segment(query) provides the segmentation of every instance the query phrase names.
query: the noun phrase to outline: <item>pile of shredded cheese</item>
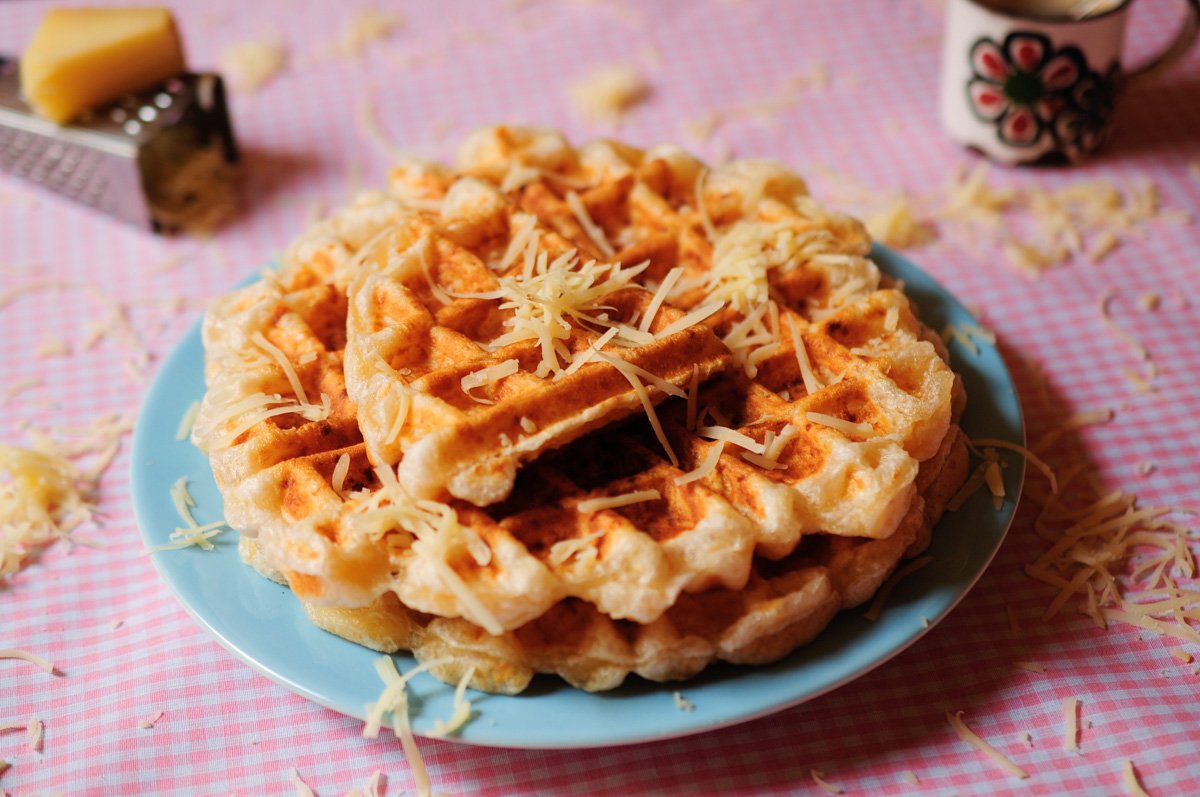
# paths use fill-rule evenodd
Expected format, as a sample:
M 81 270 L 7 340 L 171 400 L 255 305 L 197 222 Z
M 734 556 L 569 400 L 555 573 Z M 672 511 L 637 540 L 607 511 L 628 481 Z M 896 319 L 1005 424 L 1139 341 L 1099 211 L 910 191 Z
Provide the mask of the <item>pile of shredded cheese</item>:
M 1097 264 L 1129 237 L 1143 235 L 1148 223 L 1190 223 L 1193 217 L 1186 211 L 1162 208 L 1158 188 L 1151 180 L 1122 186 L 1110 179 L 1081 180 L 1050 188 L 1034 184 L 1002 185 L 992 181 L 986 163 L 970 169 L 961 166 L 943 188 L 926 194 L 902 192 L 883 193 L 861 186 L 845 175 L 834 175 L 830 169 L 816 170 L 830 180 L 830 194 L 841 195 L 843 204 L 856 210 L 864 219 L 873 238 L 889 246 L 904 249 L 924 246 L 948 234 L 970 251 L 978 251 L 981 241 L 1000 247 L 1009 266 L 1031 276 L 1080 258 Z
M 57 539 L 67 537 L 80 525 L 93 521 L 100 478 L 116 456 L 122 437 L 130 431 L 132 422 L 128 417 L 109 415 L 96 420 L 90 426 L 81 428 L 66 427 L 48 432 L 34 429 L 26 430 L 32 444 L 27 448 L 0 443 L 0 579 L 18 572 L 31 554 Z
M 1026 574 L 1056 590 L 1042 616 L 1043 621 L 1050 620 L 1071 604 L 1103 630 L 1115 622 L 1136 626 L 1169 639 L 1200 645 L 1200 586 L 1197 582 L 1196 543 L 1200 508 L 1188 506 L 1143 506 L 1134 492 L 1106 487 L 1086 458 L 1074 451 L 1069 433 L 1091 425 L 1109 422 L 1113 416 L 1109 410 L 1076 413 L 1028 449 L 996 440 L 973 440 L 984 462 L 949 504 L 955 509 L 969 493 L 989 482 L 985 474 L 996 467 L 997 455 L 988 448 L 1003 447 L 1018 452 L 1045 477 L 1045 483 L 1031 482 L 1026 493 L 1040 506 L 1033 528 L 1049 547 L 1025 568 Z

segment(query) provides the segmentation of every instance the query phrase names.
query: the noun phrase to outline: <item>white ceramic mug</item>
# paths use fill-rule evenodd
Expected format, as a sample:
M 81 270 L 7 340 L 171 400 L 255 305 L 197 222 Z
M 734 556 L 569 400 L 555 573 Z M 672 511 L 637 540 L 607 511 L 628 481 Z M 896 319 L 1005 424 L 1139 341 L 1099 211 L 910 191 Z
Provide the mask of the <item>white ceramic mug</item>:
M 1004 164 L 1061 163 L 1078 162 L 1093 152 L 1104 142 L 1110 129 L 1115 98 L 1123 84 L 1160 70 L 1182 57 L 1195 41 L 1200 24 L 1200 0 L 1187 0 L 1187 16 L 1171 44 L 1150 62 L 1127 72 L 1122 68 L 1122 48 L 1131 0 L 948 0 L 942 59 L 940 110 L 943 127 L 956 140 Z

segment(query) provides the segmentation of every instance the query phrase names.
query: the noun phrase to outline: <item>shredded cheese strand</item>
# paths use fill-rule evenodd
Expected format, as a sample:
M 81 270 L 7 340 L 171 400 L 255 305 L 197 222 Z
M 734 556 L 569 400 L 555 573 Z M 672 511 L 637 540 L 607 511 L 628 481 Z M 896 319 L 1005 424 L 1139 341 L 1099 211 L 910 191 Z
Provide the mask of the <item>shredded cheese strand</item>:
M 638 327 L 639 331 L 648 332 L 655 317 L 662 304 L 673 289 L 684 271 L 683 267 L 675 267 L 669 271 L 655 292 Z
M 884 583 L 876 594 L 869 609 L 863 614 L 865 618 L 872 621 L 878 619 L 888 596 L 894 587 L 907 576 L 926 566 L 933 561 L 933 556 L 923 556 L 910 562 L 898 570 Z
M 22 649 L 0 649 L 0 659 L 16 659 L 23 660 L 36 666 L 51 674 L 56 674 L 56 669 L 55 665 L 45 658 Z
M 198 400 L 192 402 L 181 418 L 175 437 L 176 440 L 185 440 L 190 436 L 202 403 Z
M 1080 701 L 1073 697 L 1063 698 L 1064 733 L 1063 746 L 1064 750 L 1073 752 L 1078 750 L 1078 717 Z
M 638 503 L 655 500 L 659 500 L 663 497 L 657 489 L 649 489 L 612 496 L 603 496 L 584 500 L 579 502 L 576 507 L 579 512 L 586 513 L 618 508 Z
M 1030 774 L 1015 763 L 968 728 L 961 717 L 962 711 L 952 712 L 947 711 L 945 715 L 947 721 L 959 737 L 959 738 L 975 747 L 1011 774 L 1020 779 L 1026 779 Z

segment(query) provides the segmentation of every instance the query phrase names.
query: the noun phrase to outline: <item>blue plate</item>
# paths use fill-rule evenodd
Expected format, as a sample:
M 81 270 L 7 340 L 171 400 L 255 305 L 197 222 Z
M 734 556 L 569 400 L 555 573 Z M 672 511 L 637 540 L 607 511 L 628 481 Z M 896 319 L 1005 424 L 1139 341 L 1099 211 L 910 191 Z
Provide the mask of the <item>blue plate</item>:
M 979 491 L 956 512 L 946 514 L 934 533 L 931 563 L 897 584 L 877 621 L 864 620 L 861 609 L 841 613 L 816 641 L 773 665 L 753 668 L 719 665 L 682 684 L 656 684 L 632 677 L 621 687 L 605 694 L 587 694 L 540 675 L 520 697 L 472 695 L 477 716 L 461 731 L 461 742 L 521 748 L 570 748 L 617 745 L 676 737 L 739 723 L 807 701 L 848 682 L 891 659 L 919 638 L 959 602 L 990 562 L 1011 523 L 1023 479 L 1024 461 L 1013 455 L 1005 472 L 1007 500 L 998 512 L 986 491 Z M 360 718 L 382 687 L 371 663 L 381 655 L 313 627 L 289 591 L 267 580 L 240 562 L 233 531 L 215 538 L 216 551 L 189 549 L 153 554 L 154 564 L 187 611 L 227 649 L 263 674 L 299 694 L 333 710 Z M 144 402 L 133 438 L 132 487 L 137 519 L 147 546 L 162 544 L 179 522 L 168 489 L 181 476 L 187 476 L 199 523 L 222 518 L 222 500 L 205 457 L 188 442 L 174 439 L 182 415 L 204 393 L 202 344 L 197 323 L 162 366 Z M 991 437 L 1024 444 L 1023 422 L 1014 383 L 995 347 L 980 342 L 978 354 L 952 342 L 953 365 L 963 377 L 969 401 L 961 424 L 969 437 Z M 878 245 L 872 255 L 883 271 L 903 280 L 925 323 L 935 330 L 973 320 L 967 310 L 927 274 L 897 254 Z M 450 716 L 453 688 L 423 674 L 411 682 L 414 732 L 428 735 L 435 720 Z M 679 689 L 697 708 L 689 712 L 677 710 L 672 696 Z M 402 672 L 415 665 L 411 656 L 394 657 Z

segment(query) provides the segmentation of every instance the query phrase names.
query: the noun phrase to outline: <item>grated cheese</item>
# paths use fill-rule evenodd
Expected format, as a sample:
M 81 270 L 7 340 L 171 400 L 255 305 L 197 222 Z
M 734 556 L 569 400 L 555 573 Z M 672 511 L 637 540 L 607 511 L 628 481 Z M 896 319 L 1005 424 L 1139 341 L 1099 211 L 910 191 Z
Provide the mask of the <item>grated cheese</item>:
M 335 54 L 346 57 L 359 57 L 369 44 L 388 38 L 402 25 L 403 19 L 398 15 L 367 7 L 358 9 L 346 22 L 342 28 L 333 50 Z
M 204 430 L 195 430 L 194 438 L 206 448 L 223 448 L 231 446 L 242 434 L 272 418 L 287 414 L 298 414 L 306 420 L 314 422 L 327 419 L 331 408 L 331 400 L 328 394 L 321 393 L 322 405 L 304 404 L 293 398 L 285 398 L 279 394 L 256 393 L 225 403 Z
M 673 698 L 676 708 L 681 711 L 687 712 L 691 712 L 695 710 L 695 705 L 678 691 L 673 691 Z
M 349 470 L 350 458 L 349 453 L 344 453 L 338 458 L 331 475 L 331 485 L 335 493 L 345 499 L 344 488 L 344 483 Z
M 703 479 L 713 472 L 724 449 L 725 441 L 718 441 L 709 451 L 699 466 L 693 470 L 676 477 L 674 483 L 681 486 L 685 484 Z
M 537 217 L 532 214 L 524 213 L 515 213 L 511 223 L 513 231 L 508 245 L 495 270 L 504 272 L 515 263 L 516 259 L 531 248 L 536 256 L 537 243 L 540 233 L 537 224 Z M 507 192 L 516 189 L 502 185 L 500 191 Z M 537 170 L 533 170 L 535 180 L 541 174 Z
M 297 797 L 315 797 L 311 788 L 304 782 L 296 768 L 292 767 L 290 770 L 290 779 L 296 791 Z
M 1021 445 L 1002 440 L 990 438 L 977 438 L 969 442 L 975 447 L 990 447 L 1006 449 L 1020 454 L 1032 465 L 1045 475 L 1050 484 L 1052 494 L 1058 492 L 1058 481 L 1054 471 L 1031 450 Z
M 26 661 L 42 669 L 46 672 L 52 674 L 56 674 L 56 669 L 53 663 L 42 657 L 25 650 L 17 649 L 0 649 L 0 660 L 9 659 L 17 659 Z
M 911 561 L 891 575 L 876 594 L 869 608 L 864 614 L 865 619 L 873 621 L 878 619 L 889 594 L 892 590 L 902 579 L 926 566 L 933 561 L 933 556 L 924 556 Z
M 648 332 L 655 317 L 662 304 L 673 289 L 685 270 L 681 267 L 676 267 L 669 271 L 655 292 L 638 327 L 639 331 Z
M 637 68 L 629 64 L 619 64 L 596 69 L 571 82 L 569 89 L 570 98 L 577 112 L 586 119 L 594 122 L 598 121 L 619 122 L 628 110 L 646 98 L 651 88 Z
M 23 380 L 10 383 L 3 391 L 0 391 L 0 403 L 7 403 L 16 398 L 27 391 L 45 385 L 44 380 L 38 377 L 31 377 Z
M 443 738 L 455 733 L 471 719 L 471 702 L 465 698 L 465 692 L 473 677 L 476 670 L 475 666 L 471 666 L 463 675 L 457 684 L 453 698 L 452 712 L 447 721 L 435 720 L 433 730 L 429 735 L 436 738 Z
M 494 365 L 486 367 L 478 371 L 463 376 L 460 381 L 462 391 L 475 400 L 482 403 L 494 403 L 489 400 L 472 395 L 470 391 L 478 387 L 495 383 L 502 379 L 517 373 L 519 369 L 519 362 L 515 357 Z
M 902 195 L 894 198 L 890 205 L 880 212 L 866 217 L 865 226 L 873 239 L 893 248 L 908 249 L 921 247 L 937 239 L 937 233 L 929 222 L 920 218 L 914 205 L 910 198 Z
M 594 243 L 603 256 L 607 258 L 612 258 L 616 252 L 608 240 L 604 231 L 591 217 L 582 200 L 574 190 L 567 190 L 565 197 L 567 204 L 581 227 L 590 240 Z
M 574 373 L 594 358 L 596 354 L 616 336 L 620 330 L 613 326 L 585 349 L 577 354 L 565 370 L 561 371 L 555 375 L 555 379 Z
M 1128 794 L 1132 797 L 1150 797 L 1141 784 L 1134 766 L 1132 760 L 1127 759 L 1124 761 L 1122 773 L 1123 784 Z
M 459 542 L 470 551 L 477 562 L 490 560 L 490 551 L 474 531 L 462 526 L 453 507 L 436 501 L 413 499 L 398 481 L 395 470 L 386 466 L 379 466 L 374 469 L 381 486 L 372 493 L 355 495 L 350 511 L 376 518 L 370 525 L 374 527 L 374 522 L 407 532 L 416 540 L 411 545 L 412 552 L 427 564 L 459 602 L 463 616 L 495 636 L 504 632 L 495 616 L 448 563 L 454 542 Z
M 1064 733 L 1063 748 L 1067 751 L 1078 751 L 1078 736 L 1079 732 L 1078 721 L 1079 707 L 1080 703 L 1078 699 L 1072 697 L 1063 699 Z
M 1113 333 L 1117 337 L 1136 353 L 1141 361 L 1146 364 L 1146 374 L 1142 375 L 1127 369 L 1123 371 L 1127 377 L 1134 385 L 1137 392 L 1149 392 L 1153 390 L 1153 380 L 1158 374 L 1158 369 L 1146 347 L 1136 338 L 1117 324 L 1110 314 L 1109 305 L 1116 295 L 1115 289 L 1110 289 L 1099 299 L 1099 311 L 1105 324 Z
M 868 423 L 852 423 L 843 419 L 823 413 L 809 411 L 805 413 L 807 420 L 813 423 L 828 427 L 848 436 L 856 436 L 870 438 L 878 435 L 878 431 Z
M 962 711 L 952 712 L 947 711 L 945 715 L 946 719 L 959 738 L 975 747 L 1011 774 L 1021 779 L 1027 779 L 1029 774 L 998 750 L 981 738 L 967 727 L 961 717 Z
M 46 358 L 69 355 L 70 353 L 70 347 L 68 343 L 61 338 L 51 337 L 39 344 L 34 353 L 40 358 Z
M 211 539 L 230 529 L 225 520 L 218 520 L 207 524 L 177 528 L 168 535 L 168 542 L 146 548 L 143 552 L 147 554 L 184 549 L 191 547 L 198 547 L 207 551 L 215 550 L 215 546 L 211 543 Z
M 137 721 L 138 728 L 143 729 L 150 729 L 154 727 L 156 723 L 160 720 L 164 713 L 164 712 L 160 710 Z
M 635 366 L 619 358 L 600 353 L 600 356 L 615 366 L 631 385 L 642 404 L 645 412 L 655 434 L 673 466 L 678 467 L 679 461 L 662 426 L 648 392 L 634 370 Z
M 27 727 L 28 747 L 31 751 L 40 753 L 43 749 L 44 735 L 45 727 L 43 721 L 36 717 L 31 717 L 28 722 Z
M 197 400 L 192 402 L 181 418 L 175 437 L 176 440 L 185 440 L 189 438 L 195 423 L 196 418 L 201 406 L 201 402 Z
M 187 487 L 187 476 L 181 476 L 170 488 L 169 493 L 175 509 L 188 528 L 194 528 L 198 525 L 191 512 L 191 508 L 196 506 L 196 502 Z
M 281 40 L 239 41 L 226 47 L 221 53 L 218 62 L 221 71 L 235 91 L 250 93 L 256 92 L 286 68 L 288 59 L 288 50 Z
M 725 302 L 719 300 L 717 301 L 709 302 L 691 311 L 662 329 L 657 333 L 656 338 L 661 339 L 668 337 L 698 324 L 725 307 Z
M 987 466 L 985 470 L 985 481 L 993 497 L 995 509 L 1001 509 L 1005 495 L 1005 488 L 1001 471 L 1001 467 L 998 461 L 987 461 Z
M 611 496 L 605 496 L 582 500 L 577 505 L 577 510 L 582 513 L 586 513 L 622 507 L 638 503 L 655 500 L 659 500 L 663 497 L 657 489 L 650 489 Z
M 1044 665 L 1036 662 L 1022 661 L 1014 661 L 1013 664 L 1014 668 L 1040 674 L 1044 674 L 1046 671 Z
M 547 560 L 550 565 L 556 567 L 561 566 L 573 557 L 587 555 L 588 560 L 594 560 L 596 553 L 593 544 L 605 536 L 605 532 L 601 529 L 579 537 L 574 537 L 558 541 L 550 548 Z
M 35 449 L 25 449 L 0 443 L 0 474 L 7 474 L 9 479 L 0 483 L 0 579 L 19 571 L 31 553 L 57 539 L 67 537 L 79 525 L 92 520 L 99 473 L 89 474 L 82 471 L 62 447 L 47 440 L 35 440 Z
M 394 733 L 399 737 L 417 789 L 418 797 L 432 797 L 432 784 L 413 735 L 408 714 L 407 682 L 415 675 L 444 662 L 437 660 L 423 663 L 402 675 L 397 671 L 391 656 L 384 656 L 374 662 L 375 670 L 385 685 L 378 699 L 367 706 L 367 718 L 363 732 L 364 738 L 377 738 L 385 714 L 392 713 Z
M 807 395 L 812 395 L 819 391 L 822 386 L 813 371 L 804 340 L 800 334 L 793 318 L 789 317 L 788 321 L 792 340 L 805 390 Z
M 504 323 L 509 330 L 487 345 L 493 350 L 515 343 L 535 341 L 541 350 L 542 359 L 534 374 L 541 377 L 564 370 L 557 345 L 570 335 L 572 322 L 610 328 L 619 325 L 601 318 L 603 298 L 627 285 L 650 264 L 648 260 L 634 267 L 623 267 L 619 264 L 599 264 L 594 261 L 580 262 L 576 252 L 572 249 L 550 262 L 546 253 L 539 253 L 536 258 L 528 259 L 522 274 L 498 278 L 499 288 L 494 295 L 503 300 L 499 309 L 512 311 Z M 638 332 L 631 327 L 620 331 L 622 335 Z
M 825 792 L 832 794 L 843 794 L 844 790 L 840 787 L 832 784 L 826 781 L 822 772 L 814 769 L 810 769 L 810 776 L 814 783 Z
M 694 432 L 699 436 L 706 439 L 717 440 L 733 444 L 754 454 L 762 455 L 765 451 L 765 446 L 747 435 L 729 427 L 728 426 L 698 426 Z

